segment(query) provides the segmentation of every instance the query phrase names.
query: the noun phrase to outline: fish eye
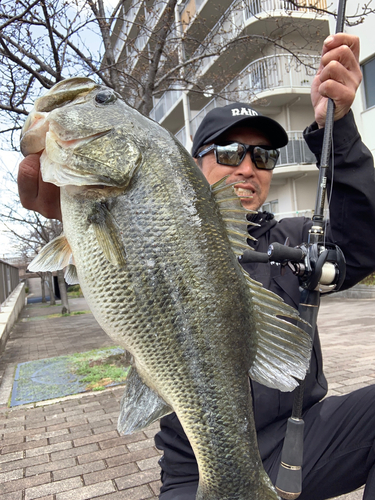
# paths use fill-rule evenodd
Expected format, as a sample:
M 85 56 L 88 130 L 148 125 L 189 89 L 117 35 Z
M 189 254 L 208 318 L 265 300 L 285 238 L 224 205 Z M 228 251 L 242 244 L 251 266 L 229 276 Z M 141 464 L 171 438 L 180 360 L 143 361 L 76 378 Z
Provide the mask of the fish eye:
M 95 101 L 99 104 L 108 104 L 113 102 L 117 99 L 114 93 L 110 90 L 105 90 L 98 92 L 95 97 Z

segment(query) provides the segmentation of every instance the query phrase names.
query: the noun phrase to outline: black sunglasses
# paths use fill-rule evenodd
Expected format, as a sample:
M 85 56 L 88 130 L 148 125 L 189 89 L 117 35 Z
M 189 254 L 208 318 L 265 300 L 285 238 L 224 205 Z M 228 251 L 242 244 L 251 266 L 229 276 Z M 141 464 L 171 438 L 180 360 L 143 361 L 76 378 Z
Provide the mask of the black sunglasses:
M 275 168 L 279 155 L 279 151 L 275 149 L 269 148 L 262 146 L 248 145 L 237 142 L 233 142 L 226 145 L 222 145 L 212 144 L 205 149 L 198 153 L 197 158 L 200 158 L 211 151 L 215 151 L 216 162 L 221 165 L 236 167 L 239 166 L 246 156 L 247 152 L 250 152 L 250 155 L 253 162 L 258 169 L 272 170 Z

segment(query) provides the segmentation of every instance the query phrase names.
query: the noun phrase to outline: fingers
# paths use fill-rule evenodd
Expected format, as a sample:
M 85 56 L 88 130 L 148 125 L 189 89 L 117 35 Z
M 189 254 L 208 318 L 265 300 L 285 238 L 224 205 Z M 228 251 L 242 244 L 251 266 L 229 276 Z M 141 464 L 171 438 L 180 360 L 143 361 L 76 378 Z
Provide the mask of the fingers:
M 358 63 L 359 62 L 360 44 L 359 37 L 345 33 L 338 33 L 327 37 L 323 44 L 322 57 L 329 51 L 341 46 L 346 46 L 350 49 L 354 56 Z
M 357 89 L 362 79 L 362 75 L 357 57 L 350 48 L 348 45 L 342 45 L 335 48 L 326 53 L 322 58 L 322 65 L 320 69 L 320 80 L 323 82 L 329 79 L 334 79 L 345 85 L 350 85 Z
M 36 211 L 48 218 L 53 218 L 61 220 L 60 199 L 59 188 L 53 184 L 45 183 L 42 179 L 40 171 L 40 159 L 41 153 L 36 154 L 32 154 L 23 159 L 19 165 L 18 178 L 18 189 L 21 202 L 25 208 Z
M 338 34 L 330 36 L 325 40 L 323 47 L 321 62 L 312 90 L 312 97 L 315 110 L 316 120 L 321 126 L 325 119 L 326 102 L 321 102 L 322 98 L 330 97 L 335 103 L 335 120 L 340 119 L 348 113 L 355 97 L 356 92 L 362 80 L 362 75 L 359 64 L 359 38 L 355 36 L 344 33 L 338 33 Z

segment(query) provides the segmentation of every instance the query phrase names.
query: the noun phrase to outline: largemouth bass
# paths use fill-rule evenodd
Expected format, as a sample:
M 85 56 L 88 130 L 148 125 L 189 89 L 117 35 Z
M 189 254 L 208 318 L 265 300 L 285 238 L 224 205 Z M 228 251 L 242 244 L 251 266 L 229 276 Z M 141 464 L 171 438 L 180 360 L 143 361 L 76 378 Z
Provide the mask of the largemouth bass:
M 276 500 L 278 496 L 263 468 L 257 446 L 249 378 L 280 390 L 291 391 L 297 384 L 296 379 L 303 379 L 309 363 L 310 337 L 281 316 L 299 320 L 296 311 L 247 275 L 239 264 L 237 256 L 248 250 L 246 213 L 232 187 L 223 180 L 211 187 L 188 153 L 169 132 L 125 104 L 115 92 L 86 78 L 73 78 L 59 83 L 37 101 L 23 129 L 21 147 L 24 155 L 42 150 L 41 165 L 43 180 L 61 186 L 61 205 L 64 233 L 45 247 L 30 266 L 31 270 L 53 271 L 67 267 L 67 281 L 74 282 L 77 275 L 85 297 L 95 317 L 103 329 L 133 356 L 132 370 L 127 382 L 119 419 L 119 429 L 126 433 L 143 428 L 161 416 L 175 411 L 193 448 L 199 468 L 198 500 Z

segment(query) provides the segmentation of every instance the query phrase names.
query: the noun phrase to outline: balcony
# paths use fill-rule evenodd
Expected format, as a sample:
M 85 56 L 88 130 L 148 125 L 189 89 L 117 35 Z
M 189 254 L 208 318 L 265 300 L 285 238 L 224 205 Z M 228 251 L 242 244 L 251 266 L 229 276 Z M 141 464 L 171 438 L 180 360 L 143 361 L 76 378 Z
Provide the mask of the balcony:
M 273 94 L 284 94 L 289 91 L 303 93 L 310 92 L 310 88 L 320 62 L 320 57 L 311 55 L 299 55 L 298 59 L 294 56 L 283 54 L 264 57 L 250 63 L 223 91 L 224 95 L 230 100 L 236 100 L 244 102 L 253 102 L 258 99 L 265 97 L 264 92 L 269 98 Z
M 141 1 L 133 0 L 129 10 L 126 13 L 116 39 L 114 48 L 116 61 L 123 55 L 126 59 L 126 71 L 131 72 L 138 63 L 140 54 L 145 49 L 153 31 L 158 29 L 157 25 L 161 18 L 167 4 L 164 0 L 156 0 L 153 5 L 151 10 L 147 9 L 145 3 Z M 129 44 L 128 41 L 133 41 L 133 44 Z
M 277 94 L 279 100 L 287 100 L 286 94 L 293 92 L 293 96 L 299 92 L 308 94 L 320 60 L 319 56 L 302 55 L 297 59 L 289 55 L 281 54 L 262 58 L 252 62 L 222 91 L 222 95 L 229 101 L 253 102 L 266 92 L 268 99 L 272 98 L 272 94 Z M 155 106 L 150 113 L 150 117 L 161 123 L 178 102 L 181 97 L 181 90 L 172 90 L 164 93 L 162 97 Z M 191 122 L 193 135 L 207 112 L 218 105 L 223 105 L 224 100 L 215 98 L 202 109 Z
M 275 168 L 292 165 L 314 164 L 316 163 L 316 159 L 315 155 L 311 152 L 306 143 L 303 137 L 302 131 L 289 131 L 288 134 L 289 141 L 287 145 L 280 149 L 280 154 L 279 159 Z
M 283 16 L 288 17 L 292 16 L 296 19 L 307 14 L 314 17 L 318 14 L 316 11 L 307 8 L 307 1 L 305 6 L 296 6 L 287 0 L 246 0 L 222 1 L 218 2 L 214 0 L 187 0 L 180 10 L 180 16 L 184 31 L 189 31 L 190 36 L 200 41 L 208 33 L 207 29 L 210 31 L 218 25 L 223 25 L 223 21 L 226 17 L 229 19 L 228 12 L 234 13 L 234 19 L 231 15 L 231 21 L 238 27 L 244 28 L 250 22 L 260 21 L 261 29 L 262 33 L 264 30 L 264 21 L 267 21 L 273 17 L 279 18 Z M 324 12 L 327 8 L 327 0 L 317 0 L 313 6 Z M 220 14 L 225 8 L 225 13 L 221 15 Z
M 159 123 L 163 120 L 166 115 L 170 113 L 172 109 L 173 109 L 180 99 L 182 95 L 182 90 L 174 90 L 172 89 L 166 92 L 165 92 L 151 111 L 149 115 L 151 118 Z
M 296 6 L 287 0 L 244 0 L 244 16 L 246 20 L 259 15 L 263 13 L 267 13 L 278 10 L 290 12 L 311 12 L 311 10 L 303 6 Z M 314 6 L 319 9 L 326 10 L 327 8 L 327 4 L 326 0 L 319 0 L 316 2 L 314 2 Z

